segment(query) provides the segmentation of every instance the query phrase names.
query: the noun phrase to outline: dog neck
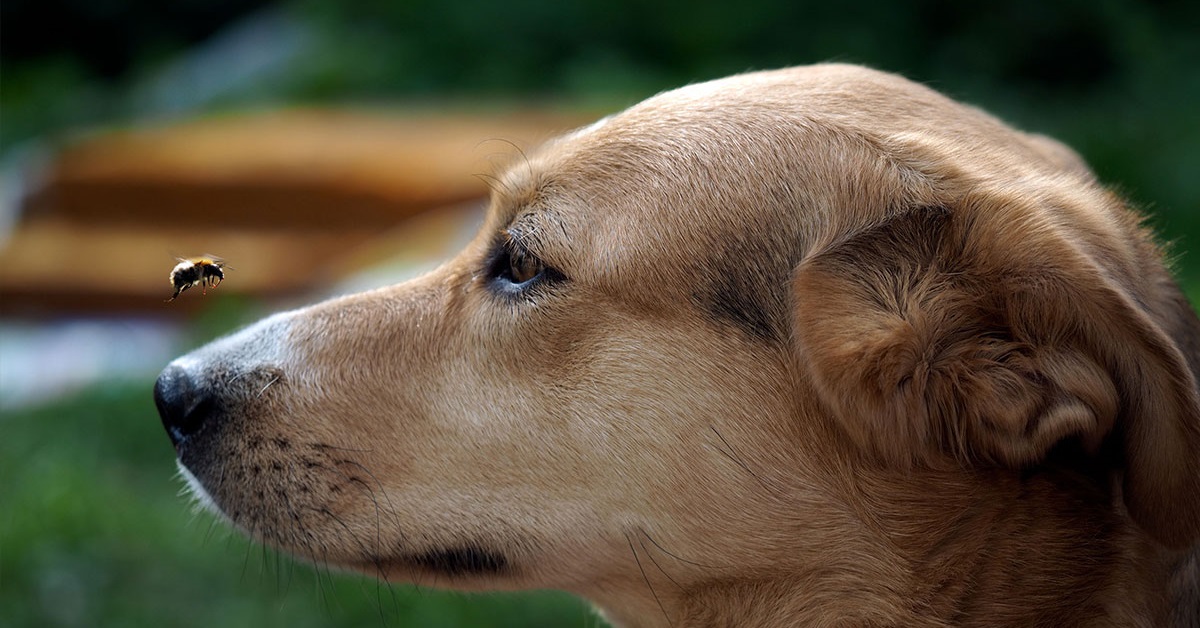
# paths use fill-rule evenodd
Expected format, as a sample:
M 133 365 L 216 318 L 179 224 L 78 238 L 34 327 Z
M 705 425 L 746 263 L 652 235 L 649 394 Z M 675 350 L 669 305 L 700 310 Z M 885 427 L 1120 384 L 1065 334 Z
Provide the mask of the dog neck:
M 771 573 L 758 572 L 689 582 L 677 576 L 669 580 L 647 561 L 639 582 L 612 595 L 592 596 L 615 626 L 630 628 L 681 626 L 899 625 L 916 626 L 1097 626 L 1168 625 L 1171 566 L 1180 559 L 1160 549 L 1116 510 L 1099 507 L 1101 500 L 1086 499 L 1078 491 L 1105 490 L 1087 478 L 1054 472 L 1036 473 L 945 471 L 915 471 L 902 482 L 885 472 L 866 482 L 860 468 L 857 485 L 871 488 L 846 496 L 840 516 L 822 518 L 850 523 L 825 530 L 796 530 L 792 560 L 774 561 L 798 567 Z M 922 485 L 926 489 L 915 494 L 910 487 Z

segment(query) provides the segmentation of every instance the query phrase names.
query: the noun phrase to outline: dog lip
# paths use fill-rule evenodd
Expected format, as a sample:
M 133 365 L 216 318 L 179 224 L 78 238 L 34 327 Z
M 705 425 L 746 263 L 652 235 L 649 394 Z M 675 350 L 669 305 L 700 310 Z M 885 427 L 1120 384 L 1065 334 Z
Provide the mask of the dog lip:
M 188 491 L 198 506 L 203 509 L 213 513 L 232 525 L 237 525 L 222 509 L 203 483 L 187 466 L 182 459 L 177 458 L 176 463 L 179 474 L 184 480 Z
M 382 572 L 385 576 L 390 567 L 398 567 L 406 570 L 414 568 L 451 578 L 462 578 L 510 575 L 514 569 L 506 553 L 485 548 L 477 544 L 466 544 L 380 557 L 368 557 L 362 564 L 362 568 Z

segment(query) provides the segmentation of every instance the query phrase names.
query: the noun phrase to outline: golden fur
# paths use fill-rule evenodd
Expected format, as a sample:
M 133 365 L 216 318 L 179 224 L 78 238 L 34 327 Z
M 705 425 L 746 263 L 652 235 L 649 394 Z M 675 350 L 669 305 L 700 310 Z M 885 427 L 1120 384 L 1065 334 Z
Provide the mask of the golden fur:
M 593 600 L 615 624 L 626 626 L 1136 626 L 1197 625 L 1196 542 L 1200 534 L 1200 323 L 1164 267 L 1162 253 L 1123 202 L 1102 187 L 1075 153 L 1050 139 L 1015 131 L 988 115 L 898 77 L 843 64 L 739 75 L 664 93 L 519 159 L 498 179 L 488 218 L 473 244 L 438 270 L 417 280 L 280 314 L 175 361 L 159 379 L 159 405 L 194 488 L 249 535 L 305 557 L 392 579 L 467 589 L 560 588 Z

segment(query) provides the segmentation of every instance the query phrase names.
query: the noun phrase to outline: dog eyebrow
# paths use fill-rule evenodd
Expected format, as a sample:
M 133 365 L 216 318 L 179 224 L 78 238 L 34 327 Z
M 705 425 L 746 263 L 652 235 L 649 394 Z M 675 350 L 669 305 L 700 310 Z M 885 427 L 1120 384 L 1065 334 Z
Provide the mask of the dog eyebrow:
M 778 327 L 780 305 L 767 295 L 777 288 L 764 281 L 735 273 L 716 279 L 693 294 L 692 298 L 712 320 L 731 324 L 757 340 L 770 342 L 778 339 L 781 333 Z
M 775 234 L 776 242 L 768 246 L 740 236 L 725 238 L 722 245 L 709 252 L 704 264 L 706 269 L 691 295 L 692 301 L 715 322 L 729 324 L 759 341 L 776 342 L 784 337 L 788 307 L 787 287 L 792 270 L 799 262 L 801 252 L 791 237 Z M 780 255 L 761 255 L 758 251 L 765 246 L 769 250 L 788 251 Z
M 556 213 L 540 209 L 530 209 L 523 211 L 517 211 L 515 218 L 501 231 L 518 245 L 543 257 L 545 261 L 554 264 L 562 264 L 572 251 L 571 241 L 564 223 Z

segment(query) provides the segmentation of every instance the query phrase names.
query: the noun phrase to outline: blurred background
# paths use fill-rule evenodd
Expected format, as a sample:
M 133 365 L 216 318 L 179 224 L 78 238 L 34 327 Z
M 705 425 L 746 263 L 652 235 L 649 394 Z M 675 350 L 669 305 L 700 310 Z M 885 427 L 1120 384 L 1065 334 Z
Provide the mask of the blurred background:
M 586 606 L 558 593 L 465 595 L 394 586 L 301 565 L 232 534 L 208 515 L 191 513 L 150 398 L 153 377 L 173 356 L 271 311 L 335 294 L 390 283 L 429 267 L 461 245 L 475 226 L 486 187 L 480 178 L 539 141 L 668 88 L 742 71 L 831 60 L 862 63 L 902 74 L 989 110 L 1018 127 L 1055 136 L 1078 150 L 1106 182 L 1142 208 L 1176 254 L 1178 276 L 1195 303 L 1200 291 L 1200 208 L 1200 2 L 1117 0 L 1018 1 L 1003 3 L 772 0 L 704 1 L 378 0 L 4 0 L 0 10 L 0 622 L 7 626 L 603 626 Z M 177 257 L 208 253 L 227 260 L 227 282 L 202 296 L 196 288 L 170 304 L 167 276 Z

